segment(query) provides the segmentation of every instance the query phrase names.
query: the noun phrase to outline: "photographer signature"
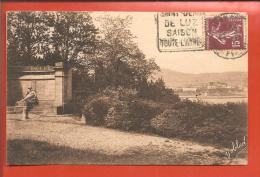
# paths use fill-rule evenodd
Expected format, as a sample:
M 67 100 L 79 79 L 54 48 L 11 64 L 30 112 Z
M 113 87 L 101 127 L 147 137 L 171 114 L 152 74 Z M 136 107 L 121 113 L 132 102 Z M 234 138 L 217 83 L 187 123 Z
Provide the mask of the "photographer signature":
M 247 148 L 247 140 L 245 135 L 242 142 L 240 142 L 237 140 L 234 141 L 236 142 L 232 142 L 232 149 L 225 152 L 225 154 L 230 161 L 231 163 L 232 159 L 233 159 L 241 152 L 245 149 Z

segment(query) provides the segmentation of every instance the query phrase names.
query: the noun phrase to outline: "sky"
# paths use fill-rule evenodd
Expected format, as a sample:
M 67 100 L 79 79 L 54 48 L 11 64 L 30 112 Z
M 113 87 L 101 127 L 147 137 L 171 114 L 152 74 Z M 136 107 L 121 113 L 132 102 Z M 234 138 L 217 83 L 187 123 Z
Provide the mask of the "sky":
M 248 54 L 246 54 L 240 58 L 231 60 L 231 59 L 227 60 L 218 56 L 212 51 L 203 51 L 169 52 L 159 52 L 157 45 L 157 25 L 155 19 L 157 13 L 151 12 L 94 12 L 90 14 L 94 19 L 100 16 L 103 16 L 108 13 L 112 16 L 119 16 L 123 17 L 127 15 L 133 16 L 133 21 L 131 27 L 131 31 L 136 37 L 136 41 L 139 47 L 148 58 L 155 58 L 156 63 L 162 68 L 164 68 L 185 73 L 209 73 L 226 72 L 239 71 L 248 72 Z

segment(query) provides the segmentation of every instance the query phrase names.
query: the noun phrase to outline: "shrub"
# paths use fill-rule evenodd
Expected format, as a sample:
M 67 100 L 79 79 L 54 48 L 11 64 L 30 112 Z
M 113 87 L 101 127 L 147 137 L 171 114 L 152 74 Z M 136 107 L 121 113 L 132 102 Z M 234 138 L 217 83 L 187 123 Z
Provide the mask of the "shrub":
M 132 99 L 135 95 L 136 91 L 132 89 L 124 89 L 121 87 L 116 88 L 114 87 L 107 87 L 107 88 L 94 95 L 88 97 L 84 102 L 86 103 L 83 107 L 82 111 L 86 118 L 87 122 L 93 125 L 105 125 L 109 127 L 116 127 L 118 126 L 114 126 L 112 122 L 109 122 L 108 117 L 104 123 L 105 120 L 104 120 L 108 113 L 111 115 L 112 114 L 111 112 L 112 108 L 116 108 L 120 107 L 121 104 L 126 104 L 128 103 L 122 101 L 124 100 L 128 100 Z M 111 108 L 110 112 L 109 111 Z
M 165 105 L 156 103 L 156 102 L 149 100 L 136 100 L 131 102 L 130 101 L 129 106 L 130 116 L 132 119 L 135 129 L 143 131 L 147 131 L 151 130 L 150 120 L 159 114 L 162 113 L 165 108 Z
M 86 120 L 87 122 L 93 125 L 102 125 L 104 122 L 104 118 L 106 115 L 109 109 L 112 105 L 113 103 L 113 99 L 110 98 L 105 96 L 99 96 L 99 95 L 93 98 L 84 106 L 83 111 L 84 116 L 85 114 Z
M 94 125 L 98 125 L 125 130 L 130 130 L 148 132 L 154 132 L 164 136 L 173 137 L 184 139 L 188 139 L 204 143 L 230 147 L 232 142 L 236 140 L 242 140 L 247 134 L 247 103 L 208 104 L 200 102 L 194 102 L 186 100 L 173 103 L 155 101 L 148 99 L 141 99 L 137 97 L 135 90 L 118 88 L 108 88 L 93 96 L 88 98 L 87 104 L 85 104 L 83 111 L 87 119 L 87 122 Z
M 107 88 L 101 91 L 101 94 L 112 98 L 123 100 L 130 100 L 136 98 L 137 91 L 134 89 L 125 88 L 121 87 L 107 87 Z
M 163 111 L 162 110 L 158 105 L 153 105 L 144 101 L 140 100 L 133 100 L 131 101 L 120 101 L 108 110 L 108 113 L 105 118 L 105 123 L 104 121 L 105 126 L 113 128 L 117 128 L 125 130 L 146 131 L 147 131 L 151 128 L 150 123 L 150 119 L 159 114 Z
M 151 128 L 150 123 L 150 119 L 159 114 L 165 109 L 165 105 L 160 104 L 150 100 L 144 100 L 136 98 L 136 91 L 132 89 L 112 88 L 108 88 L 93 96 L 88 98 L 87 104 L 85 104 L 83 111 L 86 118 L 87 122 L 93 125 L 103 125 L 107 127 L 116 128 L 125 130 L 146 131 Z
M 129 130 L 132 127 L 130 118 L 129 113 L 129 108 L 126 102 L 120 102 L 120 101 L 112 107 L 110 107 L 107 114 L 104 119 L 104 124 L 106 127 L 117 128 L 125 130 Z
M 151 125 L 155 130 L 156 132 L 165 136 L 173 136 L 179 138 L 186 139 L 190 139 L 204 143 L 217 145 L 222 146 L 230 147 L 232 142 L 236 140 L 242 140 L 244 136 L 247 136 L 247 104 L 243 103 L 231 103 L 215 105 L 188 102 L 185 107 L 183 104 L 180 109 L 167 109 L 161 114 L 157 116 L 151 120 Z
M 171 104 L 175 104 L 175 103 L 180 101 L 180 99 L 178 95 L 174 94 L 174 91 L 171 89 L 166 87 L 164 82 L 161 78 L 154 81 L 150 81 L 146 83 L 141 86 L 140 87 L 137 94 L 138 94 L 138 96 L 145 99 L 149 99 L 158 102 L 162 102 Z
M 181 116 L 181 111 L 175 110 L 171 110 L 167 109 L 162 113 L 151 120 L 151 125 L 156 131 L 156 132 L 165 136 L 175 136 L 180 134 L 181 133 L 187 133 L 185 129 L 186 129 L 186 125 L 182 119 L 187 117 L 185 117 Z

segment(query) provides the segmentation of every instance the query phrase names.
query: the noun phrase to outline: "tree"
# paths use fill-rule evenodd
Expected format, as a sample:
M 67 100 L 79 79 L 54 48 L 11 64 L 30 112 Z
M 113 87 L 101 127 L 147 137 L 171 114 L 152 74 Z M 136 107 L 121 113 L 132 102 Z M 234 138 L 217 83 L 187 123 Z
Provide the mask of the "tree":
M 139 88 L 138 96 L 140 96 L 142 98 L 151 99 L 155 101 L 170 103 L 172 103 L 174 104 L 180 100 L 179 96 L 175 94 L 174 95 L 174 90 L 170 88 L 167 88 L 163 79 L 162 78 L 158 78 L 156 81 L 151 80 L 141 85 L 140 90 Z
M 74 67 L 74 68 L 87 67 L 89 63 L 89 58 L 93 57 L 95 52 L 97 43 L 96 36 L 97 30 L 94 25 L 91 17 L 88 13 L 82 12 L 9 12 L 7 17 L 8 31 L 8 60 L 11 64 L 36 65 L 54 65 L 55 62 L 62 61 Z
M 100 23 L 101 43 L 99 49 L 99 53 L 97 58 L 95 58 L 96 81 L 101 87 L 105 85 L 120 86 L 133 87 L 137 87 L 141 84 L 147 81 L 148 79 L 154 71 L 158 71 L 159 69 L 158 65 L 154 61 L 153 59 L 147 59 L 134 40 L 135 36 L 131 32 L 130 28 L 132 21 L 132 16 L 120 17 L 121 16 L 113 17 L 108 15 L 98 19 Z
M 52 45 L 53 49 L 52 56 L 58 57 L 58 59 L 67 63 L 74 67 L 74 69 L 85 68 L 90 65 L 90 59 L 94 60 L 93 59 L 95 52 L 97 48 L 98 41 L 96 37 L 97 31 L 92 21 L 91 17 L 88 13 L 84 12 L 53 12 L 48 15 L 52 16 L 53 22 L 53 33 L 51 37 Z
M 8 64 L 20 64 L 25 65 L 34 63 L 40 60 L 45 53 L 49 50 L 48 45 L 49 42 L 48 39 L 49 34 L 47 33 L 48 29 L 46 22 L 46 12 L 8 12 L 7 17 L 7 30 L 8 50 L 7 48 L 8 56 Z

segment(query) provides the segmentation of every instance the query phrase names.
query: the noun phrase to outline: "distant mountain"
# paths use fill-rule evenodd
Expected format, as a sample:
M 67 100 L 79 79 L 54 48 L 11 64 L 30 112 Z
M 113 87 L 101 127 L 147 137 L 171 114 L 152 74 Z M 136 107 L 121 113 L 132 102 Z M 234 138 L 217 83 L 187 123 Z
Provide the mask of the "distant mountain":
M 232 86 L 247 87 L 248 83 L 248 73 L 246 72 L 233 72 L 213 73 L 194 74 L 178 72 L 168 69 L 161 69 L 161 73 L 158 73 L 157 77 L 162 77 L 164 80 L 167 86 L 171 88 L 181 87 L 198 86 L 209 83 L 210 82 L 222 82 L 227 83 L 227 84 Z

